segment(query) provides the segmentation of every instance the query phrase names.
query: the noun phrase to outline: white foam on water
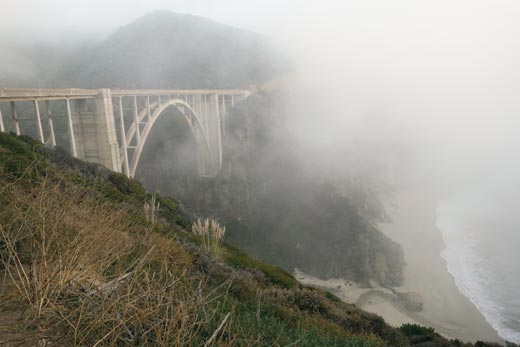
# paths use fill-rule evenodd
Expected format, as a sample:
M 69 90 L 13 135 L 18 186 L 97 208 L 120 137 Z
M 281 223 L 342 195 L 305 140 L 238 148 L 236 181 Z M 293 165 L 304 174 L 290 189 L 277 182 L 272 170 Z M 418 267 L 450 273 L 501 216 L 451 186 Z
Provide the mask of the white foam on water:
M 516 237 L 511 238 L 511 225 L 504 227 L 501 222 L 505 219 L 500 204 L 489 200 L 489 196 L 474 194 L 452 195 L 438 204 L 436 226 L 440 230 L 446 247 L 440 255 L 447 261 L 448 270 L 452 275 L 460 292 L 471 300 L 487 320 L 504 339 L 516 343 L 520 342 L 520 267 L 516 264 L 520 264 L 520 238 L 516 232 Z

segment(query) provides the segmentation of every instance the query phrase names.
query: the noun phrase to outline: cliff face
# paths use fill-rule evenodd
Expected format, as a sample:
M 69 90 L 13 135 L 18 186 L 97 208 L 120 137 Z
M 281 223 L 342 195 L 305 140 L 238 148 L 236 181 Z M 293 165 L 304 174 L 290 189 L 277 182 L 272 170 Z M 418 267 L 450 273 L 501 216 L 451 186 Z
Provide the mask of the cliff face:
M 194 213 L 215 215 L 225 220 L 228 227 L 230 240 L 239 244 L 255 255 L 292 271 L 295 267 L 319 277 L 344 277 L 368 284 L 370 279 L 386 286 L 396 286 L 402 282 L 403 253 L 401 247 L 381 233 L 361 210 L 356 201 L 341 193 L 338 187 L 308 170 L 308 158 L 304 158 L 304 153 L 300 153 L 288 134 L 282 100 L 283 96 L 278 93 L 256 93 L 242 103 L 230 114 L 224 146 L 224 165 L 220 176 L 210 181 L 183 174 L 178 168 L 179 163 L 164 165 L 154 160 L 143 159 L 138 175 L 149 188 L 179 197 Z M 169 130 L 166 120 L 157 132 L 157 138 L 164 137 Z M 183 147 L 161 143 L 155 148 L 153 144 L 146 150 L 152 159 L 154 149 L 165 145 L 174 148 Z M 157 176 L 170 177 L 164 181 L 156 180 Z

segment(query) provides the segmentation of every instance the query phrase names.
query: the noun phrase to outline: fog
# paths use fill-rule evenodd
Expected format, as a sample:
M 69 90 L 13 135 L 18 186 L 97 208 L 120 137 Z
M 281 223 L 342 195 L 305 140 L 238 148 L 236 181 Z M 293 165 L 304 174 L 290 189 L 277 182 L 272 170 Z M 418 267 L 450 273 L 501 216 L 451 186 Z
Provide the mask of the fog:
M 261 33 L 272 39 L 293 64 L 293 69 L 285 81 L 291 96 L 287 102 L 291 133 L 301 141 L 302 151 L 320 159 L 322 165 L 342 172 L 360 163 L 351 161 L 353 156 L 362 157 L 369 168 L 388 157 L 400 160 L 400 171 L 392 174 L 456 186 L 463 184 L 477 184 L 498 172 L 513 179 L 518 171 L 514 150 L 520 146 L 517 137 L 520 106 L 518 102 L 520 44 L 516 39 L 520 33 L 520 5 L 514 1 L 384 1 L 380 0 L 358 1 L 243 1 L 233 0 L 169 1 L 163 0 L 141 1 L 75 1 L 73 5 L 60 0 L 32 1 L 3 0 L 0 15 L 1 81 L 28 80 L 46 68 L 37 60 L 48 61 L 57 52 L 67 52 L 102 40 L 121 26 L 158 8 L 208 17 L 216 21 Z M 46 59 L 30 59 L 38 54 Z
M 517 203 L 520 196 L 520 165 L 518 160 L 520 115 L 520 2 L 512 0 L 392 0 L 323 0 L 319 1 L 285 0 L 61 0 L 0 0 L 0 87 L 10 87 L 12 83 L 30 87 L 37 76 L 45 76 L 68 55 L 99 43 L 121 27 L 146 14 L 160 9 L 206 17 L 217 22 L 259 33 L 270 39 L 292 68 L 274 83 L 254 87 L 258 89 L 279 88 L 285 97 L 286 136 L 316 174 L 333 181 L 353 176 L 362 177 L 366 182 L 382 181 L 393 189 L 408 188 L 433 191 L 436 200 L 454 194 L 455 200 L 444 202 L 445 215 L 438 219 L 445 224 L 444 240 L 453 240 L 445 249 L 448 266 L 461 288 L 475 280 L 464 276 L 484 269 L 493 275 L 481 274 L 477 282 L 490 297 L 475 295 L 474 287 L 463 291 L 502 335 L 520 342 L 517 331 L 520 312 L 516 305 L 510 316 L 515 323 L 496 323 L 496 312 L 486 311 L 486 307 L 498 307 L 491 294 L 495 286 L 501 287 L 503 302 L 520 296 L 514 278 L 517 268 L 510 267 L 507 274 L 497 271 L 519 261 L 502 255 L 516 256 L 519 222 L 513 218 L 505 223 L 508 216 L 518 215 Z M 480 236 L 487 259 L 500 258 L 499 267 L 475 266 L 463 262 L 479 252 L 462 245 L 475 236 Z M 157 157 L 166 156 L 177 143 L 164 144 L 161 139 L 154 146 L 162 146 L 163 152 L 152 149 Z M 286 199 L 285 191 L 273 189 L 276 194 L 267 197 L 267 202 Z M 183 157 L 188 158 L 191 151 L 177 148 Z M 515 288 L 511 288 L 511 281 L 500 282 L 499 277 L 511 279 Z M 476 221 L 479 226 L 473 229 L 466 226 Z M 294 189 L 299 183 L 288 182 Z M 264 216 L 258 216 L 261 227 Z
M 320 117 L 309 117 L 305 139 L 323 144 L 328 142 L 332 148 L 353 136 L 374 140 L 373 135 L 384 141 L 386 137 L 400 142 L 407 141 L 416 154 L 417 163 L 427 171 L 436 170 L 440 177 L 461 180 L 472 179 L 476 174 L 489 175 L 498 170 L 517 170 L 512 152 L 518 145 L 515 132 L 519 124 L 517 99 L 519 70 L 518 66 L 519 46 L 515 39 L 519 33 L 520 26 L 517 21 L 520 7 L 516 2 L 458 1 L 438 1 L 434 2 L 412 1 L 369 1 L 362 4 L 345 2 L 321 2 L 319 6 L 307 9 L 309 16 L 295 19 L 295 31 L 288 46 L 294 48 L 302 80 L 298 86 L 310 86 L 306 92 L 312 92 L 319 107 L 311 113 Z M 316 131 L 321 132 L 321 136 L 315 136 Z
M 13 44 L 25 46 L 42 41 L 71 44 L 85 39 L 100 40 L 122 25 L 148 12 L 161 8 L 209 17 L 217 21 L 262 33 L 274 40 L 296 65 L 289 82 L 295 97 L 291 102 L 295 123 L 293 129 L 312 149 L 329 150 L 353 143 L 353 138 L 389 140 L 408 141 L 425 170 L 437 170 L 440 175 L 449 168 L 451 177 L 467 177 L 468 172 L 489 174 L 488 169 L 516 170 L 508 156 L 518 144 L 515 139 L 520 105 L 516 100 L 520 70 L 517 64 L 520 53 L 519 43 L 515 39 L 520 33 L 520 5 L 514 1 L 351 1 L 233 1 L 75 1 L 73 5 L 59 0 L 35 1 L 15 1 L 3 0 L 0 15 L 0 44 L 5 47 L 2 56 L 3 74 L 15 75 L 14 67 L 21 66 L 20 73 L 27 74 L 35 67 L 13 48 Z M 14 61 L 13 68 L 4 69 Z

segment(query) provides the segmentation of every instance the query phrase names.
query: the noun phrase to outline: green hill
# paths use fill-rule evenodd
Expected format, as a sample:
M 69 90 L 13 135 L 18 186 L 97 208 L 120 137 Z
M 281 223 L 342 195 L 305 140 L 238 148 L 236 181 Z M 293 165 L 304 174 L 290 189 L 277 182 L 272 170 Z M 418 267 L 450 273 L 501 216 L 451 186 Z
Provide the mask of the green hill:
M 269 41 L 257 34 L 223 25 L 204 18 L 165 11 L 157 11 L 143 17 L 119 29 L 104 41 L 93 48 L 87 48 L 76 57 L 59 69 L 51 81 L 51 85 L 58 87 L 93 88 L 109 87 L 114 88 L 152 88 L 159 89 L 182 88 L 241 88 L 270 79 L 285 68 L 280 59 L 275 59 L 276 55 Z

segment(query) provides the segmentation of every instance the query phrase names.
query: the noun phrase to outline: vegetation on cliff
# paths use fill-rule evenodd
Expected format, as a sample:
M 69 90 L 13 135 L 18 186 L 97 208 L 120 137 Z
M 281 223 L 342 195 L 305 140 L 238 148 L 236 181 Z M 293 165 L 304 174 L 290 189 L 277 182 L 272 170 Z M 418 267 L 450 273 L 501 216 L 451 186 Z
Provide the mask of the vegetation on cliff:
M 159 197 L 158 224 L 148 221 L 142 207 L 151 196 L 136 182 L 98 166 L 81 163 L 59 152 L 49 151 L 30 139 L 0 134 L 0 179 L 1 183 L 0 238 L 2 265 L 2 323 L 8 325 L 1 339 L 12 344 L 22 341 L 27 345 L 50 343 L 57 345 L 140 345 L 219 346 L 284 345 L 292 343 L 303 346 L 382 346 L 385 340 L 406 342 L 403 336 L 386 325 L 380 318 L 329 298 L 325 293 L 302 286 L 282 270 L 255 260 L 236 248 L 223 247 L 221 255 L 216 257 L 205 251 L 201 239 L 186 230 L 193 220 L 173 200 Z
M 223 244 L 219 253 L 206 252 L 203 240 L 189 231 L 194 219 L 172 199 L 156 196 L 157 223 L 152 221 L 143 208 L 152 197 L 139 183 L 99 166 L 80 162 L 59 151 L 49 150 L 29 138 L 0 133 L 0 224 L 1 292 L 0 320 L 2 327 L 0 341 L 7 346 L 59 345 L 76 346 L 265 346 L 284 345 L 307 346 L 410 346 L 410 338 L 385 323 L 382 318 L 341 302 L 330 294 L 300 284 L 283 270 L 254 259 L 235 247 Z M 412 344 L 419 346 L 471 345 L 452 344 L 428 330 L 440 344 Z

